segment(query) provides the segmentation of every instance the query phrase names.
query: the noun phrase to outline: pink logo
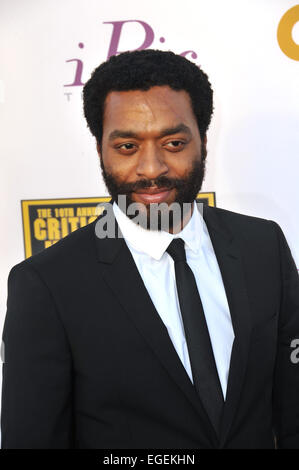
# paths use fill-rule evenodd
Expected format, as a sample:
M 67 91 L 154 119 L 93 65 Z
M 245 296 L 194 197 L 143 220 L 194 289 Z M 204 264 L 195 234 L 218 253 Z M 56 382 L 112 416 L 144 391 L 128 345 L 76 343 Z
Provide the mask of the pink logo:
M 124 33 L 123 28 L 126 23 L 135 23 L 138 28 L 142 27 L 144 31 L 144 42 L 133 50 L 141 50 L 145 49 L 150 48 L 154 41 L 155 37 L 154 31 L 151 26 L 147 23 L 143 21 L 139 20 L 127 20 L 123 21 L 116 21 L 104 22 L 103 24 L 112 24 L 112 32 L 109 46 L 108 50 L 107 59 L 114 55 L 124 52 L 119 50 L 120 38 Z M 73 58 L 66 61 L 68 63 L 75 63 L 75 70 L 73 82 L 69 84 L 65 84 L 64 87 L 72 87 L 83 86 L 84 84 L 82 81 L 83 61 L 77 58 Z M 183 52 L 179 54 L 186 57 L 189 53 L 192 59 L 197 59 L 197 54 L 192 50 L 183 51 Z M 160 36 L 159 40 L 162 44 L 165 42 L 165 38 Z M 79 48 L 84 48 L 84 45 L 81 41 L 78 45 Z M 69 99 L 70 93 L 66 93 Z

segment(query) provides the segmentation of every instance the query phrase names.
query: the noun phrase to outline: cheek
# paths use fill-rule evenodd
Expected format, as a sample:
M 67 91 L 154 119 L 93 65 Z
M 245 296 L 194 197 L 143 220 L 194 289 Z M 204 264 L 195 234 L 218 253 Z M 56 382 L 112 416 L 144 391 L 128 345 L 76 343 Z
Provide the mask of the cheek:
M 120 182 L 126 182 L 135 181 L 136 177 L 134 169 L 135 167 L 133 162 L 127 158 L 123 157 L 124 158 L 116 158 L 112 155 L 103 154 L 103 163 L 105 170 L 109 173 Z
M 125 168 L 126 164 L 127 163 L 123 160 L 125 159 L 120 159 L 112 149 L 108 147 L 104 146 L 103 145 L 102 154 L 102 160 L 104 165 L 107 170 L 113 173 L 116 173 L 123 170 Z
M 179 178 L 183 178 L 192 170 L 194 162 L 194 158 L 190 158 L 185 155 L 181 154 L 180 157 L 178 157 L 167 162 L 168 168 L 169 168 L 169 172 L 175 177 Z

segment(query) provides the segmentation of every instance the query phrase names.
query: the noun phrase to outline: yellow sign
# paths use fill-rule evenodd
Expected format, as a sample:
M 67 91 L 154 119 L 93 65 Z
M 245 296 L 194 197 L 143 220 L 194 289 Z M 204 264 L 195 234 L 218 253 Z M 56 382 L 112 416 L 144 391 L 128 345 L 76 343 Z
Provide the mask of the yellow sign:
M 35 200 L 25 200 L 21 201 L 22 205 L 23 229 L 24 235 L 25 257 L 27 258 L 45 249 L 75 230 L 92 222 L 100 215 L 104 208 L 101 204 L 110 201 L 111 197 L 98 197 L 96 198 L 81 198 L 59 199 Z M 199 193 L 197 199 L 202 201 L 212 206 L 215 206 L 215 193 L 210 192 L 208 193 Z
M 277 37 L 278 43 L 282 51 L 290 58 L 294 60 L 299 60 L 299 44 L 296 44 L 292 36 L 292 31 L 294 26 L 299 20 L 299 4 L 290 9 L 284 14 L 279 23 L 277 33 Z

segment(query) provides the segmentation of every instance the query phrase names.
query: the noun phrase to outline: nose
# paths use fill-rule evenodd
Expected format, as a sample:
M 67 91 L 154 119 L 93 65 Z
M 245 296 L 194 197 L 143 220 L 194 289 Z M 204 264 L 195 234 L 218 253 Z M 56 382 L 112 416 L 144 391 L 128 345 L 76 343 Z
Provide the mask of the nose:
M 165 174 L 168 172 L 168 167 L 164 160 L 162 152 L 154 145 L 149 145 L 145 148 L 139 153 L 139 157 L 136 169 L 136 175 L 139 177 L 143 177 L 147 179 L 153 179 Z

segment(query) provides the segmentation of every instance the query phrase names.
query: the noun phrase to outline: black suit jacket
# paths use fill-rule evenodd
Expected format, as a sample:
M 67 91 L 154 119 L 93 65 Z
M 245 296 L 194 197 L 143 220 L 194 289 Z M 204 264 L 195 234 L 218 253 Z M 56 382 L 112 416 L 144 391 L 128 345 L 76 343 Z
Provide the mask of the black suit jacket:
M 53 246 L 15 266 L 10 272 L 7 311 L 3 333 L 5 349 L 2 396 L 2 448 L 173 448 L 272 448 L 276 445 L 280 448 L 299 448 L 299 364 L 291 360 L 292 340 L 299 337 L 299 283 L 297 269 L 282 231 L 275 222 L 204 206 L 204 215 L 221 271 L 230 309 L 235 336 L 232 352 L 221 432 L 218 436 L 174 348 L 167 331 L 151 300 L 124 239 L 100 239 L 95 236 L 95 222 L 74 232 Z

